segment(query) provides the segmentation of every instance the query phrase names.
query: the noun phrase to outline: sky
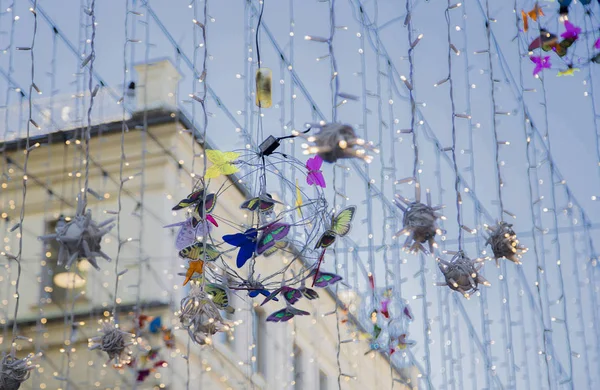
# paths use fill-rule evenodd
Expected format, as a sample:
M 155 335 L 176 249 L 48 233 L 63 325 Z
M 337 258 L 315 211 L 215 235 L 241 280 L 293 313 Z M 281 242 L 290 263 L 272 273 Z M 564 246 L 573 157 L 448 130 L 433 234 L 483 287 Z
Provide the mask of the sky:
M 335 168 L 343 178 L 337 188 L 349 199 L 343 202 L 328 185 L 327 201 L 359 206 L 352 233 L 339 247 L 341 253 L 355 247 L 351 255 L 339 255 L 347 284 L 366 292 L 365 272 L 373 272 L 380 287 L 386 284 L 386 268 L 395 270 L 387 282 L 393 284 L 418 314 L 409 331 L 418 344 L 412 349 L 420 364 L 429 367 L 431 381 L 435 388 L 484 388 L 494 378 L 485 375 L 485 357 L 489 359 L 504 387 L 547 388 L 544 358 L 538 352 L 544 339 L 539 322 L 542 315 L 551 332 L 554 352 L 550 365 L 555 384 L 568 377 L 552 364 L 559 362 L 567 373 L 572 359 L 575 389 L 588 385 L 584 366 L 597 362 L 600 343 L 590 322 L 598 308 L 591 302 L 594 275 L 588 265 L 589 245 L 599 236 L 594 229 L 588 235 L 581 227 L 583 209 L 589 223 L 596 224 L 600 216 L 595 196 L 600 197 L 600 183 L 594 101 L 598 88 L 598 65 L 590 62 L 598 20 L 598 4 L 593 3 L 591 17 L 585 18 L 581 4 L 573 3 L 569 19 L 584 32 L 563 60 L 551 53 L 552 69 L 542 72 L 543 84 L 534 77 L 526 46 L 535 38 L 536 25 L 527 33 L 517 29 L 513 2 L 490 2 L 492 56 L 488 56 L 484 0 L 466 0 L 446 12 L 447 2 L 411 1 L 410 23 L 413 39 L 424 34 L 413 50 L 412 88 L 416 106 L 415 118 L 422 192 L 430 188 L 434 204 L 445 204 L 445 241 L 438 240 L 443 249 L 457 250 L 455 175 L 451 152 L 438 150 L 452 146 L 452 103 L 455 115 L 456 163 L 461 180 L 463 224 L 479 232 L 473 235 L 463 230 L 466 252 L 472 258 L 478 257 L 485 244 L 483 223 L 491 224 L 499 218 L 494 132 L 499 140 L 511 143 L 499 146 L 503 205 L 516 219 L 504 214 L 529 249 L 520 270 L 511 262 L 499 271 L 488 261 L 484 273 L 493 286 L 468 301 L 446 288 L 432 286 L 441 277 L 433 257 L 422 259 L 385 246 L 393 243 L 391 236 L 400 228 L 402 212 L 390 206 L 396 193 L 414 200 L 414 185 L 393 183 L 412 175 L 414 154 L 410 134 L 401 133 L 412 123 L 408 89 L 401 76 L 410 78 L 409 43 L 405 2 L 389 1 L 336 0 L 334 48 L 340 91 L 358 97 L 336 108 L 338 121 L 353 125 L 358 134 L 382 150 L 371 164 L 344 162 L 348 170 L 326 166 L 323 173 L 330 184 Z M 273 108 L 263 110 L 262 138 L 258 132 L 256 107 L 250 94 L 256 61 L 255 33 L 257 1 L 211 0 L 208 5 L 207 46 L 209 52 L 207 82 L 223 104 L 220 108 L 212 98 L 207 103 L 210 114 L 207 136 L 220 150 L 243 150 L 248 142 L 235 127 L 242 127 L 257 144 L 267 135 L 286 135 L 308 123 L 332 120 L 331 64 L 326 43 L 304 40 L 305 36 L 329 37 L 329 2 L 310 0 L 266 1 L 260 36 L 261 65 L 273 70 Z M 122 1 L 106 0 L 96 4 L 95 70 L 118 97 L 123 92 L 123 81 L 138 80 L 130 65 L 167 57 L 182 71 L 178 105 L 200 124 L 202 110 L 187 95 L 202 88 L 185 60 L 200 69 L 202 61 L 199 28 L 191 21 L 201 16 L 201 6 L 189 7 L 189 1 L 148 1 L 160 26 L 139 0 L 129 2 L 141 16 L 130 15 L 125 33 L 125 9 Z M 37 1 L 54 25 L 39 13 L 34 55 L 35 83 L 44 94 L 34 97 L 41 108 L 51 108 L 56 122 L 63 128 L 84 118 L 85 99 L 73 99 L 88 83 L 80 62 L 88 56 L 91 28 L 85 26 L 84 0 Z M 7 139 L 23 135 L 25 121 L 19 122 L 18 94 L 13 87 L 27 88 L 31 80 L 30 51 L 9 49 L 0 58 L 0 99 L 9 110 Z M 26 0 L 0 16 L 0 48 L 8 47 L 9 30 L 14 27 L 14 47 L 30 47 L 34 22 Z M 93 118 L 99 121 L 118 118 L 122 111 L 107 89 L 102 91 Z M 556 2 L 543 1 L 542 27 L 557 34 L 565 30 L 558 18 Z M 555 77 L 570 62 L 581 69 L 571 77 Z M 304 161 L 298 142 L 284 145 L 284 150 Z M 53 25 L 77 50 L 79 59 L 52 30 Z M 291 194 L 293 190 L 271 179 L 272 190 Z M 517 0 L 517 11 L 532 9 L 534 1 Z M 457 50 L 450 49 L 452 82 L 439 83 L 448 77 L 449 41 Z M 474 340 L 489 344 L 488 352 L 482 355 Z M 482 328 L 482 315 L 489 316 L 489 334 Z M 39 117 L 43 132 L 55 126 Z M 130 43 L 123 59 L 125 36 L 140 43 Z M 593 383 L 599 383 L 598 373 L 590 373 Z M 503 327 L 509 314 L 514 324 Z M 555 240 L 554 227 L 563 229 Z M 9 2 L 2 1 L 0 7 L 5 12 Z M 178 56 L 173 40 L 185 56 Z M 514 345 L 506 354 L 510 337 Z M 535 283 L 538 276 L 542 282 L 538 290 Z M 291 169 L 282 172 L 292 179 Z M 233 123 L 224 108 L 237 120 Z M 428 272 L 420 275 L 423 263 Z

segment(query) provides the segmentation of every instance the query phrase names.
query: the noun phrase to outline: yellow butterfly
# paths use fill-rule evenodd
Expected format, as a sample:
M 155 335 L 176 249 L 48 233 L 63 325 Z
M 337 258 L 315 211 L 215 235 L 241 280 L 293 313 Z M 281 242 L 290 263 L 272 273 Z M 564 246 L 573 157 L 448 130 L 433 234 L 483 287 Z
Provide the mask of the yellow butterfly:
M 301 191 L 298 182 L 297 178 L 296 181 L 296 199 L 295 206 L 298 208 L 297 211 L 300 217 L 302 216 L 301 207 L 303 205 L 303 201 Z
M 574 72 L 576 71 L 580 71 L 580 69 L 571 67 L 570 67 L 563 71 L 559 71 L 557 74 L 557 77 L 566 76 L 574 76 Z
M 240 156 L 239 153 L 233 152 L 224 152 L 217 150 L 206 150 L 206 154 L 209 161 L 213 163 L 211 167 L 207 169 L 205 177 L 208 179 L 216 178 L 222 175 L 230 175 L 239 171 L 239 169 L 231 163 L 234 161 Z

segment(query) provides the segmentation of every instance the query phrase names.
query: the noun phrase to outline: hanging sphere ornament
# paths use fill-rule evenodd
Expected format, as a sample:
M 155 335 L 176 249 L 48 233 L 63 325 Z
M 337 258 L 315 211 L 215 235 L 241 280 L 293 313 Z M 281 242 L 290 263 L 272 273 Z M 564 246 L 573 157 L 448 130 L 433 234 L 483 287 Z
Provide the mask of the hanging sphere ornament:
M 204 291 L 201 284 L 193 284 L 189 293 L 181 302 L 181 309 L 179 317 L 182 327 L 187 330 L 192 340 L 198 344 L 203 345 L 212 343 L 210 337 L 218 332 L 228 332 L 231 328 L 229 324 L 224 321 L 219 312 L 219 309 L 212 300 L 210 295 Z
M 109 358 L 107 363 L 114 360 L 115 362 L 115 367 L 121 367 L 131 362 L 131 356 L 132 352 L 128 347 L 134 344 L 134 335 L 119 329 L 118 324 L 116 324 L 112 321 L 102 321 L 102 327 L 99 331 L 103 334 L 89 339 L 88 344 L 89 351 L 99 349 L 102 351 L 107 353 Z
M 36 365 L 33 364 L 34 354 L 30 354 L 26 357 L 21 359 L 16 359 L 14 351 L 10 351 L 12 352 L 4 355 L 0 363 L 0 389 L 5 390 L 18 390 L 23 382 L 25 382 L 30 376 L 31 370 L 35 369 Z
M 485 244 L 491 246 L 497 266 L 499 266 L 499 258 L 505 258 L 517 264 L 521 264 L 520 260 L 523 254 L 527 252 L 527 248 L 523 246 L 520 246 L 516 234 L 512 228 L 512 224 L 502 221 L 493 226 L 486 226 L 486 228 L 490 233 L 490 234 Z
M 440 235 L 444 232 L 437 226 L 436 221 L 438 218 L 442 218 L 442 215 L 436 212 L 445 206 L 432 206 L 430 193 L 427 190 L 427 204 L 420 203 L 420 188 L 418 184 L 415 189 L 416 195 L 416 202 L 411 202 L 396 193 L 395 205 L 402 210 L 404 214 L 403 219 L 403 229 L 395 234 L 394 238 L 403 235 L 408 236 L 402 248 L 408 252 L 415 253 L 421 251 L 427 254 L 433 253 L 434 249 L 437 245 L 434 239 L 436 234 Z M 422 245 L 428 243 L 429 250 Z
M 379 153 L 379 150 L 375 148 L 369 143 L 357 136 L 354 130 L 349 124 L 330 123 L 328 124 L 316 124 L 311 126 L 311 128 L 321 128 L 320 132 L 309 136 L 297 131 L 292 132 L 294 136 L 299 136 L 304 138 L 310 143 L 303 154 L 317 154 L 325 161 L 329 163 L 334 163 L 339 159 L 354 158 L 358 158 L 362 159 L 368 163 L 372 162 L 372 156 L 368 155 L 367 152 Z
M 85 211 L 86 205 L 80 196 L 75 217 L 69 221 L 68 219 L 62 218 L 57 222 L 54 234 L 47 235 L 38 237 L 40 240 L 45 241 L 55 240 L 60 244 L 57 261 L 58 265 L 64 265 L 67 270 L 78 260 L 85 258 L 92 266 L 98 270 L 100 269 L 97 262 L 97 257 L 101 257 L 109 261 L 112 259 L 101 250 L 101 245 L 102 237 L 110 231 L 114 226 L 113 222 L 114 218 L 105 221 L 99 224 L 93 220 L 91 210 Z
M 441 286 L 447 286 L 451 289 L 460 292 L 465 298 L 469 299 L 471 294 L 478 290 L 478 285 L 482 284 L 490 287 L 490 283 L 478 273 L 483 265 L 482 259 L 471 259 L 466 256 L 463 251 L 455 252 L 453 258 L 448 262 L 438 257 L 438 265 L 445 279 L 445 282 L 437 282 L 436 285 Z

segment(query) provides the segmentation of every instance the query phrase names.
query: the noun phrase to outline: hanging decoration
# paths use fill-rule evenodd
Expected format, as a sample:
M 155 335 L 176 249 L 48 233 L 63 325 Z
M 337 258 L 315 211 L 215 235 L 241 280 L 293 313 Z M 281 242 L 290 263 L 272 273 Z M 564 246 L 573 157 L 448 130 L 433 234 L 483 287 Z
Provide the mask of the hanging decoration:
M 427 254 L 431 254 L 437 246 L 434 239 L 436 234 L 440 235 L 444 232 L 436 225 L 436 220 L 443 216 L 436 212 L 440 210 L 445 206 L 432 206 L 430 193 L 427 191 L 427 204 L 421 203 L 420 187 L 417 185 L 415 189 L 415 201 L 411 202 L 398 194 L 396 194 L 395 203 L 398 208 L 403 211 L 403 229 L 395 234 L 394 238 L 404 235 L 408 236 L 402 248 L 409 252 L 414 253 L 421 251 Z M 429 250 L 423 246 L 424 243 L 428 243 Z
M 484 227 L 490 232 L 488 239 L 486 240 L 486 244 L 491 246 L 497 266 L 499 266 L 499 258 L 505 258 L 517 264 L 521 264 L 520 260 L 523 254 L 527 252 L 527 248 L 523 246 L 519 245 L 519 241 L 513 229 L 512 228 L 512 224 L 502 221 L 497 224 L 498 225 Z
M 472 294 L 477 291 L 480 283 L 486 286 L 492 285 L 482 276 L 478 272 L 483 266 L 483 259 L 471 259 L 466 256 L 463 251 L 455 252 L 446 252 L 454 255 L 450 261 L 446 261 L 440 258 L 437 259 L 439 268 L 445 278 L 445 282 L 436 282 L 436 286 L 447 286 L 451 289 L 460 292 L 465 298 L 469 299 Z
M 213 301 L 209 293 L 203 290 L 201 283 L 195 283 L 191 286 L 189 294 L 181 300 L 181 308 L 179 316 L 181 327 L 187 331 L 191 339 L 196 343 L 200 345 L 211 344 L 211 339 L 209 338 L 218 332 L 229 332 L 232 326 L 224 320 L 219 312 L 219 308 Z
M 101 321 L 102 328 L 98 331 L 103 334 L 89 339 L 88 346 L 89 350 L 94 350 L 98 349 L 106 353 L 109 358 L 107 363 L 114 361 L 114 366 L 119 368 L 130 363 L 132 358 L 132 352 L 129 347 L 136 344 L 134 337 L 135 335 L 122 330 L 112 321 Z
M 370 144 L 357 136 L 353 128 L 346 124 L 330 123 L 321 125 L 312 125 L 311 128 L 320 128 L 320 132 L 310 136 L 307 136 L 297 131 L 292 132 L 294 136 L 300 136 L 306 139 L 310 143 L 305 146 L 304 154 L 316 154 L 326 162 L 330 163 L 334 163 L 339 159 L 357 158 L 362 159 L 369 164 L 374 158 L 366 153 L 370 151 L 377 154 L 379 151 Z
M 0 389 L 5 390 L 18 390 L 23 382 L 24 382 L 30 377 L 31 373 L 37 366 L 33 362 L 35 355 L 31 353 L 27 357 L 20 359 L 16 359 L 14 348 L 9 354 L 4 354 L 0 362 Z
M 66 269 L 70 269 L 73 264 L 84 257 L 92 266 L 98 270 L 100 269 L 97 260 L 98 256 L 110 262 L 111 258 L 101 250 L 102 237 L 110 231 L 114 226 L 112 223 L 115 219 L 110 219 L 98 224 L 97 222 L 93 220 L 91 210 L 86 210 L 86 205 L 82 197 L 78 197 L 76 215 L 70 220 L 64 217 L 59 220 L 56 225 L 56 229 L 54 234 L 40 236 L 39 239 L 46 242 L 52 240 L 56 240 L 59 244 L 58 261 L 58 265 L 64 265 Z

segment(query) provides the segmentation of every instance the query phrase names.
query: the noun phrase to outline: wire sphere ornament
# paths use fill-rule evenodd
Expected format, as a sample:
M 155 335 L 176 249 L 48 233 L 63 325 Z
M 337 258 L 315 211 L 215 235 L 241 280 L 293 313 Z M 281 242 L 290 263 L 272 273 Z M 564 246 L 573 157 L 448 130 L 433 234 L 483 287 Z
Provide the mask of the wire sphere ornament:
M 471 294 L 477 291 L 480 283 L 487 287 L 491 285 L 479 272 L 483 265 L 482 259 L 471 259 L 466 256 L 463 251 L 455 252 L 453 257 L 449 262 L 439 258 L 437 259 L 439 268 L 445 278 L 445 282 L 437 282 L 436 286 L 447 286 L 451 289 L 460 292 L 465 298 L 470 299 Z
M 228 332 L 231 327 L 221 316 L 218 308 L 207 293 L 202 289 L 201 285 L 192 284 L 189 295 L 181 300 L 181 310 L 179 316 L 182 328 L 186 329 L 191 339 L 196 343 L 200 345 L 204 345 L 212 343 L 210 337 L 219 332 Z
M 523 254 L 527 252 L 527 248 L 520 245 L 515 232 L 512 228 L 513 225 L 503 221 L 493 226 L 485 226 L 490 233 L 490 234 L 485 244 L 491 246 L 497 266 L 499 266 L 499 258 L 505 258 L 517 264 L 521 264 L 520 260 Z
M 23 382 L 25 382 L 30 376 L 31 370 L 35 369 L 36 365 L 33 364 L 34 354 L 29 354 L 26 358 L 18 359 L 14 356 L 14 352 L 4 355 L 0 363 L 0 389 L 5 390 L 18 390 Z
M 133 334 L 123 331 L 112 321 L 102 321 L 101 335 L 90 338 L 88 344 L 89 351 L 98 349 L 107 353 L 109 358 L 107 363 L 114 360 L 115 362 L 115 367 L 121 367 L 131 362 L 132 353 L 129 347 L 135 343 Z
M 56 240 L 59 244 L 58 258 L 57 261 L 58 265 L 64 265 L 67 270 L 78 260 L 84 258 L 96 269 L 100 270 L 96 257 L 101 257 L 110 262 L 111 258 L 101 250 L 102 237 L 110 231 L 114 226 L 113 222 L 114 218 L 98 223 L 92 219 L 92 213 L 89 209 L 85 211 L 86 205 L 80 196 L 75 217 L 69 221 L 65 218 L 61 218 L 56 225 L 55 233 L 39 237 L 40 240 L 45 241 Z
M 395 234 L 394 238 L 403 235 L 408 236 L 403 246 L 403 250 L 413 253 L 421 251 L 427 254 L 432 253 L 437 246 L 434 236 L 443 234 L 443 231 L 437 226 L 436 221 L 438 218 L 442 218 L 442 215 L 436 212 L 445 206 L 431 206 L 431 196 L 429 191 L 427 191 L 427 204 L 421 203 L 420 188 L 417 184 L 415 191 L 416 201 L 412 202 L 396 193 L 395 205 L 402 210 L 404 214 L 403 219 L 403 229 Z M 424 243 L 428 243 L 429 250 L 423 246 Z
M 362 159 L 369 164 L 373 157 L 367 154 L 368 150 L 374 153 L 379 153 L 378 149 L 374 148 L 371 144 L 360 138 L 356 134 L 354 130 L 350 125 L 336 123 L 322 124 L 311 125 L 311 128 L 321 128 L 320 132 L 313 135 L 307 136 L 297 131 L 292 132 L 294 136 L 300 136 L 306 139 L 309 143 L 305 148 L 304 154 L 317 154 L 325 161 L 329 163 L 335 163 L 338 159 L 357 158 Z

